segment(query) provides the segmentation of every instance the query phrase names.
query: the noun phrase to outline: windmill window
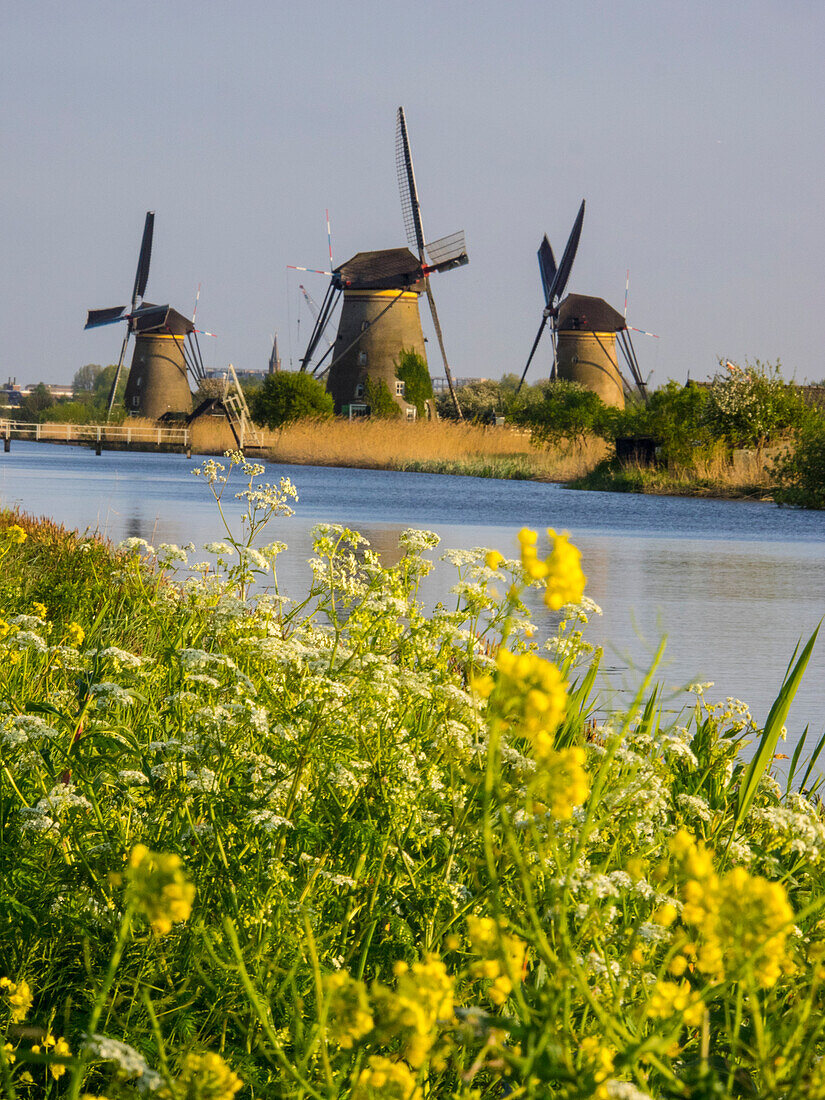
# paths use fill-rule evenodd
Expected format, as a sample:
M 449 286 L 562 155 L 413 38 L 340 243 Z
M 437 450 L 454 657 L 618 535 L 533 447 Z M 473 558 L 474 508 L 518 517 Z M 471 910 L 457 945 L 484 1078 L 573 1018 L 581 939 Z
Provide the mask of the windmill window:
M 409 421 L 413 421 L 416 419 L 417 409 L 413 406 L 407 406 L 406 411 L 406 419 Z
M 356 386 L 355 393 L 355 398 L 360 398 L 364 396 L 365 390 L 365 386 L 363 382 L 359 382 Z
M 134 397 L 133 395 L 132 403 L 133 407 L 138 407 L 139 403 L 139 398 L 136 394 Z
M 405 383 L 400 380 L 396 380 L 396 396 L 404 397 L 405 393 Z
M 358 366 L 367 366 L 367 352 L 363 350 L 358 352 Z
M 138 376 L 136 379 L 136 387 L 140 387 L 142 384 L 142 376 Z

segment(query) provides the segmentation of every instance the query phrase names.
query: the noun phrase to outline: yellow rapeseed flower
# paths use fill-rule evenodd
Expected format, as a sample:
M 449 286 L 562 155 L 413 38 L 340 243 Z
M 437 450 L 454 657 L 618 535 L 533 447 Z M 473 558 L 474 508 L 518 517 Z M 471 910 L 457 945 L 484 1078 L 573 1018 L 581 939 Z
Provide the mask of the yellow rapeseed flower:
M 497 570 L 506 558 L 497 550 L 492 550 L 487 553 L 485 561 L 487 567 L 492 570 Z
M 701 1024 L 704 1013 L 704 1006 L 701 996 L 693 990 L 686 979 L 679 983 L 667 981 L 659 981 L 652 990 L 648 1007 L 649 1014 L 655 1018 L 669 1019 L 674 1016 L 680 1016 L 684 1025 L 696 1027 Z
M 422 1096 L 421 1091 L 416 1086 L 416 1078 L 407 1065 L 402 1062 L 391 1060 L 385 1057 L 374 1055 L 369 1058 L 367 1066 L 361 1071 L 351 1095 L 353 1100 L 418 1100 Z
M 187 880 L 182 861 L 179 856 L 169 853 L 154 853 L 142 844 L 137 844 L 131 851 L 127 873 L 128 881 L 128 898 L 147 918 L 154 932 L 158 935 L 168 934 L 174 923 L 186 921 L 190 915 L 196 888 Z
M 550 527 L 546 532 L 551 543 L 551 554 L 544 560 L 539 558 L 537 548 L 537 532 L 524 528 L 519 533 L 522 566 L 531 579 L 545 581 L 544 602 L 551 610 L 558 610 L 567 604 L 581 602 L 587 580 L 580 566 L 581 553 L 569 540 L 569 532 L 558 533 Z
M 696 964 L 699 970 L 719 980 L 750 966 L 758 983 L 765 989 L 775 984 L 787 962 L 785 943 L 795 915 L 782 885 L 751 874 L 744 867 L 736 867 L 721 877 L 714 869 L 712 853 L 682 829 L 671 840 L 671 849 L 680 859 L 682 873 L 686 880 L 682 888 L 683 901 L 682 921 L 698 930 Z
M 586 757 L 583 748 L 575 746 L 560 750 L 548 749 L 539 758 L 539 766 L 531 782 L 531 793 L 536 800 L 547 805 L 552 816 L 558 820 L 570 820 L 574 809 L 585 802 L 589 793 L 589 781 L 584 765 Z
M 468 936 L 474 949 L 483 958 L 470 966 L 471 977 L 490 980 L 491 984 L 486 991 L 487 997 L 498 1006 L 503 1005 L 511 994 L 513 986 L 510 974 L 520 978 L 524 964 L 525 944 L 520 938 L 500 930 L 495 921 L 490 918 L 469 916 L 467 922 Z
M 46 606 L 40 602 L 34 602 L 32 605 L 32 610 L 35 615 L 43 619 L 46 619 L 48 614 Z
M 528 737 L 538 758 L 546 755 L 553 749 L 552 734 L 564 718 L 567 705 L 566 685 L 559 668 L 532 652 L 516 654 L 502 647 L 498 652 L 496 662 L 498 673 L 493 714 L 497 710 L 512 728 L 513 732 Z
M 326 983 L 329 994 L 330 1039 L 343 1049 L 350 1049 L 374 1028 L 374 1019 L 370 1009 L 366 986 L 362 981 L 353 978 L 345 971 L 339 971 L 329 976 Z
M 454 1018 L 454 983 L 443 962 L 435 955 L 429 954 L 409 968 L 403 961 L 395 965 L 397 981 L 395 991 L 376 983 L 371 990 L 377 1031 L 384 1042 L 397 1035 L 401 1039 L 403 1056 L 412 1066 L 419 1067 L 425 1061 L 437 1037 L 441 1024 L 449 1026 Z
M 85 631 L 80 625 L 75 622 L 70 622 L 66 629 L 66 636 L 70 643 L 76 646 L 80 646 L 85 638 Z
M 0 639 L 4 638 L 10 633 L 12 628 L 10 624 L 1 618 L 0 619 Z
M 6 528 L 5 536 L 8 542 L 14 545 L 19 545 L 26 541 L 28 536 L 26 531 L 17 523 Z
M 33 1002 L 32 992 L 27 982 L 23 979 L 16 983 L 3 976 L 0 980 L 0 989 L 5 995 L 11 1008 L 11 1022 L 18 1023 L 24 1020 Z
M 552 552 L 546 562 L 546 576 L 544 602 L 551 610 L 558 610 L 567 604 L 581 602 L 587 580 L 580 566 L 581 552 L 569 542 L 569 534 L 565 532 L 558 534 L 551 528 L 547 533 L 553 547 Z
M 212 1052 L 189 1053 L 183 1060 L 181 1075 L 178 1082 L 183 1088 L 182 1097 L 186 1100 L 232 1100 L 236 1093 L 242 1088 L 243 1082 L 233 1071 L 220 1055 Z

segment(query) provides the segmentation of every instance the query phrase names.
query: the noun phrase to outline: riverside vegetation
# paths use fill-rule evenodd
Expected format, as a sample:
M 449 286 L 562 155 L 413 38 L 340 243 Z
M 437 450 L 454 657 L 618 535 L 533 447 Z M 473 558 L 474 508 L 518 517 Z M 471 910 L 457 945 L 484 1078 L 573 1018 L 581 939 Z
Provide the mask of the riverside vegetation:
M 0 1089 L 5 1098 L 201 1100 L 556 1097 L 607 1100 L 825 1097 L 825 831 L 815 767 L 822 741 L 803 765 L 803 734 L 782 783 L 771 773 L 776 748 L 814 640 L 797 653 L 762 729 L 736 699 L 713 704 L 700 684 L 683 714 L 666 714 L 650 673 L 629 709 L 616 710 L 594 690 L 600 653 L 586 642 L 587 602 L 578 550 L 552 530 L 544 552 L 535 533 L 524 529 L 514 558 L 493 547 L 443 554 L 456 570 L 453 605 L 425 612 L 418 593 L 439 539 L 432 532 L 404 531 L 398 564 L 383 566 L 358 533 L 328 524 L 316 528 L 312 588 L 288 597 L 277 584 L 278 541 L 261 545 L 268 523 L 291 512 L 297 494 L 291 483 L 261 484 L 262 469 L 233 453 L 198 469 L 219 510 L 223 538 L 175 579 L 191 550 L 130 540 L 119 549 L 16 514 L 0 518 L 0 775 Z M 539 637 L 521 597 L 536 586 L 559 621 L 551 638 Z
M 424 419 L 432 390 L 424 361 L 412 352 L 403 352 L 396 370 L 419 414 L 416 423 L 397 425 L 400 410 L 384 384 L 369 396 L 374 413 L 367 421 L 332 418 L 332 402 L 322 383 L 305 373 L 285 372 L 269 376 L 248 393 L 252 416 L 261 427 L 262 453 L 271 461 L 564 482 L 581 489 L 767 499 L 794 506 L 825 508 L 825 414 L 819 404 L 825 387 L 800 387 L 782 380 L 780 364 L 748 363 L 743 368 L 726 360 L 709 385 L 669 383 L 652 393 L 646 403 L 630 401 L 623 411 L 606 407 L 595 394 L 571 382 L 541 383 L 518 390 L 516 375 L 466 384 L 458 391 L 466 421 L 457 423 L 449 394 L 434 399 L 441 421 Z M 115 370 L 89 364 L 75 374 L 75 402 L 56 406 L 42 385 L 17 419 L 45 422 L 40 438 L 51 438 L 47 421 L 105 422 L 106 397 Z M 221 419 L 213 427 L 206 419 L 198 426 L 198 447 L 207 453 L 221 453 L 226 444 L 226 423 Z M 645 437 L 657 454 L 653 463 L 617 458 L 617 439 Z M 489 427 L 501 417 L 508 426 Z

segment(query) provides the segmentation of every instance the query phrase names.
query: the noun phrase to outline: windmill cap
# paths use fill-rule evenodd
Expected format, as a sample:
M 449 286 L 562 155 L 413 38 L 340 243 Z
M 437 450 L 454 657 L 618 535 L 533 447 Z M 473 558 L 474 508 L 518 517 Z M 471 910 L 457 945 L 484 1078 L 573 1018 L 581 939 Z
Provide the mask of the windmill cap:
M 420 260 L 407 248 L 396 248 L 384 250 L 360 252 L 336 269 L 333 276 L 338 285 L 346 289 L 419 289 L 417 285 L 423 278 L 423 272 Z
M 159 332 L 176 336 L 185 336 L 194 331 L 194 325 L 192 321 L 168 305 L 156 305 L 148 303 L 144 303 L 129 315 L 130 330 L 135 334 L 155 332 Z
M 575 294 L 570 294 L 562 301 L 558 308 L 556 327 L 558 331 L 569 331 L 582 330 L 594 332 L 617 332 L 627 328 L 625 318 L 602 298 Z

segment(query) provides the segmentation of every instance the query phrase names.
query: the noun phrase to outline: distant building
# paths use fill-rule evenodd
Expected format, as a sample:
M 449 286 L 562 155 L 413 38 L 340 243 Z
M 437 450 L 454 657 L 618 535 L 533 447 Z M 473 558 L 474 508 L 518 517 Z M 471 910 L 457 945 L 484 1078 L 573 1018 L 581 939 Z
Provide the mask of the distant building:
M 449 387 L 447 381 L 446 376 L 434 376 L 431 378 L 434 395 L 449 392 Z M 490 381 L 489 379 L 481 377 L 453 377 L 454 387 L 459 388 L 469 384 Z

